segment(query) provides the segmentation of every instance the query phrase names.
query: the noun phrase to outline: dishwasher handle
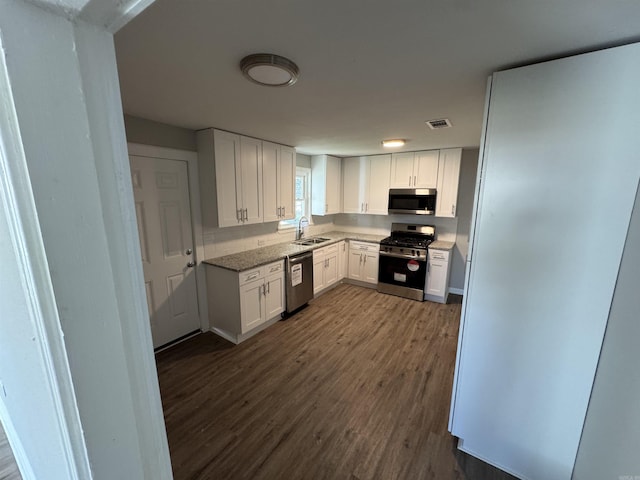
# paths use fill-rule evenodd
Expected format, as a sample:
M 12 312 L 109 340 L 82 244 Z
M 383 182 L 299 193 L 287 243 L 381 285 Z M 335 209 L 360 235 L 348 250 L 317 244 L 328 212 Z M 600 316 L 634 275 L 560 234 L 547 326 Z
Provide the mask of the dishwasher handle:
M 293 256 L 288 256 L 289 264 L 294 264 L 299 263 L 305 260 L 313 257 L 313 252 L 311 251 L 299 255 Z

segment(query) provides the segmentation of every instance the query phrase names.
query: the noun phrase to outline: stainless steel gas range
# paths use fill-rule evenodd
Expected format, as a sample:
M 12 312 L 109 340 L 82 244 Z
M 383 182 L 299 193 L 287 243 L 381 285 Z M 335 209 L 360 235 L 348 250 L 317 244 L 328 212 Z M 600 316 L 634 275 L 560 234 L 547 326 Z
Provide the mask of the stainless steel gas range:
M 377 290 L 382 293 L 396 295 L 420 301 L 424 301 L 424 291 L 426 282 L 428 250 L 428 246 L 435 238 L 435 226 L 393 223 L 391 235 L 380 242 L 378 282 Z

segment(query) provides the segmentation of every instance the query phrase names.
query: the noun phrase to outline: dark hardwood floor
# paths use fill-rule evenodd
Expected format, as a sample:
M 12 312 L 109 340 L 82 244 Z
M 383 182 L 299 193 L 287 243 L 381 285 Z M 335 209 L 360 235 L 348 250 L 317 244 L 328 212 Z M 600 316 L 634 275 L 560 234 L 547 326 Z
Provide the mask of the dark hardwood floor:
M 19 471 L 12 451 L 5 434 L 2 424 L 0 422 L 0 480 L 21 480 L 21 476 Z
M 236 346 L 207 332 L 157 355 L 158 370 L 175 479 L 361 479 L 439 479 L 497 480 L 514 478 L 458 451 L 447 425 L 461 304 L 442 305 L 416 302 L 349 285 L 341 285 L 311 302 L 305 310 Z

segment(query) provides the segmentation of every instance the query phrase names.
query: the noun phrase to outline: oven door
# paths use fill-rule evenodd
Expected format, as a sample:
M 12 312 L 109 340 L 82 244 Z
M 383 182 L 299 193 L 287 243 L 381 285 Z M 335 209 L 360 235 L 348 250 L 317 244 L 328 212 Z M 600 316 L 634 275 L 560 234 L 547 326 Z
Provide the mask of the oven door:
M 379 254 L 379 275 L 378 282 L 384 284 L 407 288 L 423 292 L 425 287 L 426 279 L 427 262 L 426 257 L 418 257 L 418 258 L 380 251 Z

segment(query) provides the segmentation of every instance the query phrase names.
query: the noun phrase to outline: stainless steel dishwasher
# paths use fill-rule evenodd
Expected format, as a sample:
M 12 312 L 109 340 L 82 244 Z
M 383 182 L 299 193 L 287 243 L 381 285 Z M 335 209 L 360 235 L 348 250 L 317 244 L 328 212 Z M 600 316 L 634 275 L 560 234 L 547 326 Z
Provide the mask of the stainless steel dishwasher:
M 286 261 L 286 313 L 288 314 L 300 308 L 306 304 L 313 298 L 313 251 L 308 251 L 297 255 L 287 256 Z

